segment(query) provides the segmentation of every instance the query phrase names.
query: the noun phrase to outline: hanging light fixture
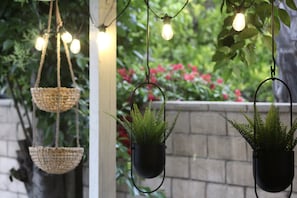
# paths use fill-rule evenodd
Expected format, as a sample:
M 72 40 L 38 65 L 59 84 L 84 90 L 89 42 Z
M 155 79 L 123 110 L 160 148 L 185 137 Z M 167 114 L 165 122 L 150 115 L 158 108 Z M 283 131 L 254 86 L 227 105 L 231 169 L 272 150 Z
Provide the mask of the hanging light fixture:
M 173 17 L 171 17 L 166 14 L 164 15 L 166 16 L 162 17 L 163 21 L 162 34 L 161 34 L 163 38 L 163 39 L 168 40 L 172 39 L 174 34 L 171 23 L 171 18 Z
M 171 16 L 170 16 L 167 14 L 166 14 L 163 16 L 158 15 L 150 6 L 148 3 L 148 0 L 145 0 L 146 3 L 149 10 L 158 18 L 162 20 L 163 20 L 163 25 L 161 35 L 164 40 L 168 40 L 167 41 L 172 39 L 174 35 L 174 32 L 171 24 L 171 20 L 177 16 L 186 6 L 189 2 L 189 0 L 186 0 L 183 6 L 179 9 L 175 15 Z
M 243 12 L 237 12 L 232 23 L 232 26 L 235 31 L 242 31 L 245 27 L 246 25 L 245 16 Z
M 106 30 L 107 27 L 105 25 L 101 25 L 98 29 L 99 29 L 99 31 L 97 35 L 97 40 L 96 40 L 99 50 L 105 50 L 109 48 L 111 42 L 111 38 L 107 31 Z
M 35 42 L 35 49 L 39 51 L 42 51 L 43 47 L 44 47 L 45 41 L 44 37 L 40 36 L 38 36 Z
M 74 54 L 78 54 L 79 53 L 81 49 L 81 45 L 79 40 L 77 39 L 73 39 L 70 46 L 70 51 Z
M 63 41 L 67 43 L 71 43 L 72 39 L 73 39 L 72 36 L 68 31 L 64 30 L 62 33 L 61 37 Z

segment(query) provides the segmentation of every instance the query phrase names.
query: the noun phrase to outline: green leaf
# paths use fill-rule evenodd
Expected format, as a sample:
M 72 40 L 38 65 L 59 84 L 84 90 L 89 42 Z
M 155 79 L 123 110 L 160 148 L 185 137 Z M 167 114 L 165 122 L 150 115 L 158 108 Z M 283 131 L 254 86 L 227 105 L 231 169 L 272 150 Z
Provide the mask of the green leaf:
M 292 9 L 297 11 L 297 8 L 295 3 L 294 0 L 286 0 L 286 3 L 288 7 Z
M 5 51 L 13 47 L 14 46 L 14 42 L 11 40 L 5 40 L 3 44 L 2 43 L 3 49 L 3 51 Z
M 289 14 L 288 14 L 286 10 L 282 9 L 279 8 L 278 11 L 280 20 L 288 27 L 290 27 L 290 23 L 291 23 Z
M 238 37 L 243 40 L 244 39 L 250 38 L 257 35 L 258 33 L 257 29 L 253 27 L 248 27 L 250 28 L 246 28 L 241 32 L 239 33 Z

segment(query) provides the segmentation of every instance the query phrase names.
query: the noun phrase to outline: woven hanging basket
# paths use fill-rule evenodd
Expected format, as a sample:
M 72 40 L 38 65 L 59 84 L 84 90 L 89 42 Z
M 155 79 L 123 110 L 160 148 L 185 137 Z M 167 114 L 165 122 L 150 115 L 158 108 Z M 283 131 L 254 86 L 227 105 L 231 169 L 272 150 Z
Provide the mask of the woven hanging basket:
M 76 88 L 57 87 L 53 88 L 47 88 L 38 87 L 34 88 L 31 88 L 31 91 L 32 99 L 39 109 L 48 112 L 63 112 L 68 110 L 72 108 L 78 101 L 80 97 L 80 90 Z
M 80 147 L 46 147 L 38 146 L 36 147 L 29 147 L 29 152 L 32 160 L 38 168 L 39 168 L 47 173 L 52 174 L 63 174 L 68 172 L 72 170 L 77 167 L 81 160 L 83 155 L 84 149 Z

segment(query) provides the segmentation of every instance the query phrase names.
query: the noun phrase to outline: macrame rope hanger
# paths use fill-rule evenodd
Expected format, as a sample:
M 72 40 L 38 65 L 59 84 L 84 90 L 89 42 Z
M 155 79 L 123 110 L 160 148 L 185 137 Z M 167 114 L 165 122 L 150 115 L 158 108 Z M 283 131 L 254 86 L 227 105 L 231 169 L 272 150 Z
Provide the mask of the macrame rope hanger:
M 57 41 L 56 39 L 57 44 L 56 48 L 57 52 L 57 86 L 59 90 L 61 87 L 61 73 L 60 75 L 61 67 L 61 40 L 62 40 L 64 47 L 65 52 L 67 61 L 69 67 L 72 83 L 74 87 L 78 87 L 75 78 L 69 50 L 67 43 L 61 39 L 61 35 L 60 30 L 63 26 L 63 22 L 61 16 L 59 8 L 59 1 L 55 0 L 56 16 L 56 25 Z M 51 24 L 53 12 L 53 0 L 51 0 L 50 3 L 48 21 L 46 33 L 44 34 L 45 40 L 45 44 L 43 45 L 39 67 L 36 81 L 34 87 L 38 87 L 40 83 L 43 66 L 45 61 L 45 57 L 48 45 L 51 28 Z M 58 110 L 56 113 L 56 118 L 55 147 L 59 147 L 60 118 L 60 112 L 61 98 L 60 91 L 58 91 Z M 78 113 L 79 105 L 77 102 L 75 109 L 75 119 L 76 137 L 76 141 L 77 147 L 80 147 L 79 138 L 79 115 Z M 34 114 L 33 118 L 34 124 L 33 123 L 34 128 L 33 133 L 33 145 L 37 145 L 37 138 L 38 140 L 37 130 L 35 126 L 35 118 L 36 106 L 33 102 L 33 110 Z

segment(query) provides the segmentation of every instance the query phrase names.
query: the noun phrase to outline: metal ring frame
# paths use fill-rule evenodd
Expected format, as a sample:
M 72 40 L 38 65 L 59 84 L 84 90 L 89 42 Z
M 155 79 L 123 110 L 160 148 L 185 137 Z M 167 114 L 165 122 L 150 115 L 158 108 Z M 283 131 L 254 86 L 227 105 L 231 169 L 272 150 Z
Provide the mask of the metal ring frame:
M 159 85 L 155 84 L 157 83 L 148 82 L 144 82 L 138 85 L 133 91 L 131 95 L 130 105 L 131 109 L 132 112 L 133 108 L 133 103 L 136 92 L 136 90 L 147 85 L 152 85 L 157 88 L 161 92 L 163 99 L 164 110 L 163 111 L 163 116 L 164 122 L 166 119 L 166 112 L 165 105 L 166 99 L 165 94 Z M 164 167 L 162 179 L 161 183 L 153 190 L 149 191 L 144 191 L 138 187 L 136 183 L 135 182 L 133 175 L 133 162 L 132 162 L 134 158 L 133 156 L 133 152 L 131 152 L 131 158 L 130 156 L 131 162 L 131 179 L 134 186 L 137 190 L 143 193 L 152 193 L 156 191 L 163 185 L 165 178 L 165 166 Z M 130 148 L 131 150 L 134 149 L 132 145 L 132 137 L 130 134 Z M 166 148 L 165 142 L 166 132 L 165 130 L 164 133 L 164 138 L 163 142 Z M 166 165 L 166 156 L 165 158 L 165 163 Z M 132 121 L 131 124 L 132 126 Z
M 274 77 L 270 77 L 261 82 L 257 88 L 254 97 L 254 123 L 256 122 L 256 110 L 257 94 L 262 85 L 268 81 L 271 80 L 274 82 L 276 80 L 282 83 L 286 87 L 290 97 L 290 125 L 292 128 L 292 97 L 291 92 L 287 84 L 282 80 L 278 78 Z M 254 190 L 257 198 L 260 198 L 258 197 L 257 188 L 257 183 L 256 176 L 254 176 Z M 254 140 L 256 144 L 257 139 L 256 138 L 256 124 L 254 124 Z M 291 181 L 291 185 L 289 194 L 288 198 L 290 198 L 292 193 L 293 188 L 293 184 Z M 255 165 L 255 173 L 257 172 L 256 167 Z

